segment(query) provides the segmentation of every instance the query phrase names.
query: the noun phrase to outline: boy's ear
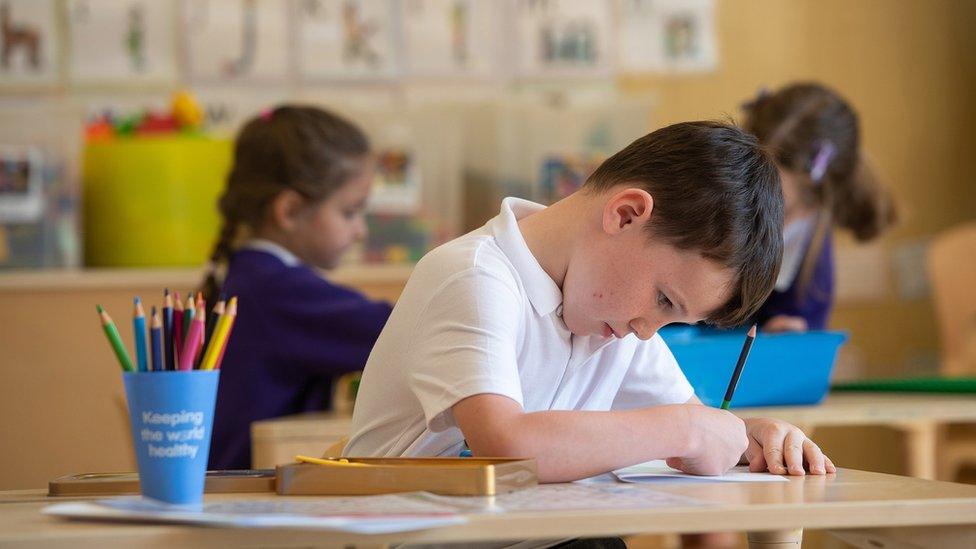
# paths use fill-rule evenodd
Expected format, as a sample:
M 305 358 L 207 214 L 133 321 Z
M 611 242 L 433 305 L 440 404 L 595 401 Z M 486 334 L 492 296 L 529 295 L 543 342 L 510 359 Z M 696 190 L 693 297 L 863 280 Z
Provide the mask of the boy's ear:
M 297 226 L 304 211 L 306 203 L 305 199 L 298 193 L 290 189 L 285 189 L 277 194 L 272 200 L 269 210 L 269 221 L 280 230 L 287 232 L 294 230 Z
M 633 229 L 641 229 L 650 219 L 654 204 L 652 196 L 641 188 L 626 188 L 611 195 L 604 208 L 603 217 L 603 228 L 606 233 L 612 235 Z

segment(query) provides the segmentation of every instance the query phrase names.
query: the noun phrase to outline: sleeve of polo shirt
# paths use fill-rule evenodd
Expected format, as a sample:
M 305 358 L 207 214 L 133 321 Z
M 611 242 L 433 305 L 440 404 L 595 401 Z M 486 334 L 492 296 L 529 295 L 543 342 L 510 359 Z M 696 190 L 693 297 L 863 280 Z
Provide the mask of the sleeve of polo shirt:
M 516 358 L 516 346 L 522 303 L 514 281 L 478 268 L 473 268 L 451 276 L 432 295 L 427 306 L 418 318 L 411 349 L 405 350 L 410 388 L 422 406 L 428 428 L 435 433 L 456 426 L 451 410 L 453 405 L 467 397 L 486 393 L 503 395 L 523 405 L 522 393 Z
M 641 342 L 636 349 L 631 363 L 612 405 L 613 410 L 622 410 L 687 402 L 695 392 L 680 369 L 676 360 L 670 350 L 660 336 L 656 334 L 650 340 Z

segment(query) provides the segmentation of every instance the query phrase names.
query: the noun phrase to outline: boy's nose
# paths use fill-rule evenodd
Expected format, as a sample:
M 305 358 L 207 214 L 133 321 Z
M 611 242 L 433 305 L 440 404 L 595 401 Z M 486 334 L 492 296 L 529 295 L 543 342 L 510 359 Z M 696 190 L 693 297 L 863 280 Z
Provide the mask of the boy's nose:
M 663 324 L 645 319 L 638 318 L 630 322 L 630 327 L 638 338 L 642 340 L 649 340 Z

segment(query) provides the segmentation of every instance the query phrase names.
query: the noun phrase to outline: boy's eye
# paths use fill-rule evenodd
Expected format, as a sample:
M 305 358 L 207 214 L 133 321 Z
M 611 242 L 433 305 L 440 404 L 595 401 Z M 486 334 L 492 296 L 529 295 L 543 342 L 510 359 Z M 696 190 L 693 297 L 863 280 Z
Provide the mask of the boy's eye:
M 659 292 L 658 295 L 658 302 L 660 306 L 667 310 L 672 310 L 673 306 L 672 302 L 663 293 Z

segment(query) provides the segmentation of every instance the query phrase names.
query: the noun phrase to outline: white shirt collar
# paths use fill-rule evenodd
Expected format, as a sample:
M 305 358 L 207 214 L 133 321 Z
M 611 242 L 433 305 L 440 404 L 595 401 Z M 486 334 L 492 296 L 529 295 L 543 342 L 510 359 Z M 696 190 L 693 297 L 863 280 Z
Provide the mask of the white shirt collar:
M 264 239 L 252 239 L 245 243 L 241 248 L 262 251 L 270 254 L 276 257 L 287 266 L 292 267 L 297 266 L 301 264 L 300 259 L 287 249 L 280 245 L 272 241 Z
M 798 274 L 814 230 L 817 217 L 816 215 L 810 215 L 795 220 L 786 225 L 783 232 L 784 238 L 784 251 L 780 269 L 775 285 L 777 291 L 784 292 L 791 287 Z
M 529 249 L 518 226 L 518 220 L 538 211 L 545 209 L 544 205 L 513 197 L 503 199 L 499 215 L 492 221 L 492 231 L 499 246 L 513 264 L 521 279 L 527 295 L 538 315 L 543 316 L 556 312 L 561 306 L 563 299 L 561 291 L 552 278 L 545 271 Z

